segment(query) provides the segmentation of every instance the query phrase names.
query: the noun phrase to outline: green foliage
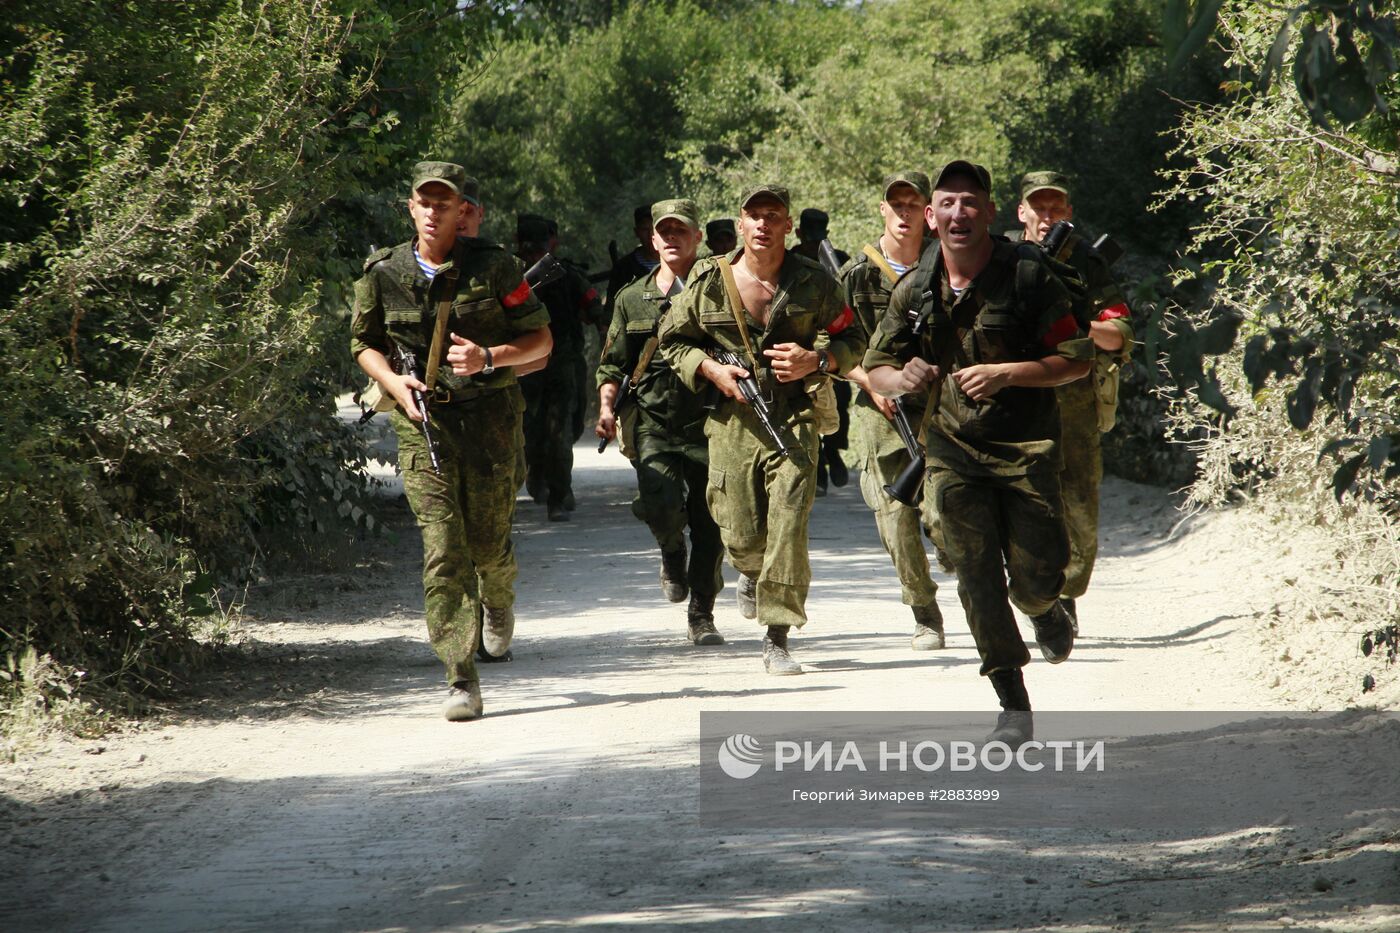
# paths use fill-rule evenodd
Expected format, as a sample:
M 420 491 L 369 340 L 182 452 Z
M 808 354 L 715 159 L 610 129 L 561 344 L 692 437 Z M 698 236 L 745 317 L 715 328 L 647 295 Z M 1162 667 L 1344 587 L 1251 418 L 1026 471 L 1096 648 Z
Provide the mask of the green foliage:
M 208 612 L 214 583 L 247 573 L 271 540 L 291 535 L 309 547 L 320 533 L 366 525 L 361 444 L 335 417 L 333 399 L 348 371 L 341 290 L 370 244 L 401 236 L 402 224 L 385 195 L 402 193 L 405 165 L 422 151 L 435 84 L 450 79 L 452 66 L 423 69 L 420 55 L 437 42 L 463 42 L 473 25 L 451 4 L 209 0 L 187 4 L 114 3 L 97 8 L 77 0 L 50 0 L 7 11 L 0 89 L 0 349 L 7 361 L 0 382 L 7 409 L 0 436 L 0 651 L 82 668 L 89 683 L 156 688 L 193 657 L 192 625 Z
M 1274 9 L 1271 16 L 1272 38 L 1265 56 L 1254 56 L 1246 63 L 1256 70 L 1259 92 L 1266 93 L 1292 47 L 1293 53 L 1292 75 L 1297 94 L 1314 123 L 1328 129 L 1333 118 L 1344 124 L 1353 124 L 1375 111 L 1386 113 L 1390 107 L 1384 89 L 1400 68 L 1400 30 L 1387 4 L 1373 0 L 1309 0 L 1288 9 L 1285 15 Z M 1172 69 L 1179 69 L 1209 41 L 1224 3 L 1220 0 L 1167 0 L 1164 9 L 1164 39 L 1172 54 Z M 1303 24 L 1295 44 L 1293 29 L 1298 22 Z
M 1076 178 L 1076 219 L 1095 232 L 1110 232 L 1139 256 L 1129 285 L 1158 273 L 1186 234 L 1199 206 L 1185 201 L 1150 215 L 1143 211 L 1158 186 L 1156 172 L 1169 166 L 1160 137 L 1179 122 L 1183 99 L 1216 100 L 1219 69 L 1207 59 L 1173 81 L 1173 96 L 1161 92 L 1166 80 L 1158 5 L 1144 0 L 1045 3 L 1028 0 L 896 0 L 875 4 L 682 3 L 616 5 L 594 25 L 506 32 L 495 50 L 459 89 L 443 131 L 456 141 L 444 151 L 460 158 L 484 181 L 488 235 L 510 241 L 515 211 L 539 211 L 560 220 L 564 253 L 598 268 L 606 263 L 608 240 L 630 249 L 633 206 L 677 193 L 694 197 L 706 217 L 732 216 L 743 185 L 758 179 L 782 180 L 794 193 L 795 207 L 818 206 L 830 213 L 832 241 L 850 251 L 879 235 L 879 183 L 889 171 L 910 167 L 932 172 L 948 157 L 972 157 L 990 166 L 1005 226 L 1014 226 L 1018 177 L 1031 169 L 1056 168 Z M 1137 478 L 1182 480 L 1179 452 L 1166 449 L 1153 362 L 1139 366 L 1127 383 L 1113 460 Z
M 1400 87 L 1394 79 L 1380 88 L 1382 107 L 1349 130 L 1329 130 L 1315 123 L 1312 104 L 1291 87 L 1239 85 L 1237 98 L 1228 104 L 1191 111 L 1182 128 L 1183 150 L 1191 165 L 1177 175 L 1176 193 L 1207 198 L 1205 221 L 1196 232 L 1195 252 L 1217 257 L 1201 269 L 1215 284 L 1211 299 L 1219 313 L 1241 321 L 1242 347 L 1196 347 L 1202 353 L 1227 351 L 1243 376 L 1228 393 L 1200 394 L 1198 399 L 1214 410 L 1236 416 L 1248 406 L 1250 418 L 1268 412 L 1283 416 L 1283 426 L 1303 433 L 1322 460 L 1339 457 L 1328 484 L 1337 497 L 1353 490 L 1370 497 L 1393 497 L 1400 488 L 1400 277 L 1394 262 L 1400 236 L 1394 217 L 1400 190 L 1400 149 L 1389 110 L 1400 98 Z M 1227 11 L 1222 27 L 1238 63 L 1247 67 L 1270 55 L 1285 12 L 1242 7 Z M 1277 474 L 1276 458 L 1263 454 L 1249 458 L 1267 473 Z M 1298 54 L 1306 54 L 1309 37 L 1297 37 Z

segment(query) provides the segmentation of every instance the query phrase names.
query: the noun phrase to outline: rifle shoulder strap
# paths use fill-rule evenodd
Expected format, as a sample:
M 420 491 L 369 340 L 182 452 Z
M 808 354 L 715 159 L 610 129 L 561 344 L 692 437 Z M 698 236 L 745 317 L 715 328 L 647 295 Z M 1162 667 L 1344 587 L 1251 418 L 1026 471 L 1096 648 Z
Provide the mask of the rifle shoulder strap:
M 437 307 L 434 326 L 434 332 L 430 347 L 428 360 L 425 365 L 425 383 L 431 393 L 435 388 L 438 371 L 443 352 L 443 345 L 446 338 L 447 324 L 455 294 L 458 275 L 458 261 L 454 256 L 454 262 L 444 275 L 446 283 Z
M 868 258 L 882 273 L 887 279 L 892 287 L 897 281 L 899 277 L 886 259 L 876 248 L 869 244 L 862 246 L 862 251 Z
M 758 362 L 756 353 L 745 318 L 745 313 L 742 301 L 732 267 L 727 257 L 722 256 L 717 259 L 717 264 L 720 269 L 731 310 L 739 329 L 742 341 L 749 356 L 751 365 L 757 368 Z
M 670 299 L 664 299 L 659 308 L 658 319 L 652 333 L 644 345 L 639 357 L 637 364 L 633 371 L 631 381 L 635 387 L 654 358 L 659 346 L 659 329 L 672 304 Z

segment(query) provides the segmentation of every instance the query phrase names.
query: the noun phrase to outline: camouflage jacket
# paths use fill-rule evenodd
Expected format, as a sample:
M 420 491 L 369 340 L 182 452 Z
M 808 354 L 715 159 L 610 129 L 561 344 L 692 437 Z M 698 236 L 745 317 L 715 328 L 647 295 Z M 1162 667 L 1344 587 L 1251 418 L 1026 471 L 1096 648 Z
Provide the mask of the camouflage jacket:
M 459 269 L 447 330 L 484 346 L 498 345 L 550 324 L 548 314 L 523 279 L 517 263 L 501 246 L 480 238 L 459 238 L 449 259 L 430 281 L 417 264 L 414 254 L 415 240 L 377 251 L 365 261 L 364 274 L 355 284 L 350 350 L 355 357 L 368 348 L 389 355 L 393 343 L 413 352 L 425 366 L 449 269 Z M 488 376 L 463 377 L 454 375 L 444 359 L 451 342 L 445 342 L 436 388 L 450 392 L 454 399 L 468 398 L 515 384 L 514 370 L 503 366 Z
M 850 309 L 844 305 L 837 282 L 814 262 L 789 251 L 782 265 L 766 328 L 747 315 L 746 321 L 757 358 L 759 386 L 773 401 L 793 413 L 811 406 L 805 383 L 811 379 L 779 384 L 762 353 L 780 343 L 795 343 L 806 349 L 826 349 L 832 354 L 832 373 L 844 373 L 859 361 L 865 343 Z M 660 351 L 686 386 L 699 393 L 710 385 L 698 371 L 712 348 L 730 349 L 747 362 L 748 352 L 733 314 L 720 269 L 714 258 L 700 260 L 693 268 L 685 291 L 677 297 L 660 330 Z M 742 254 L 742 246 L 727 257 L 732 264 Z
M 868 343 L 876 331 L 888 305 L 894 285 L 877 265 L 863 251 L 841 268 L 840 278 L 846 303 L 853 311 L 856 325 L 860 328 L 863 339 Z M 906 412 L 921 411 L 926 402 L 927 392 L 905 397 Z M 856 397 L 856 405 L 875 410 L 874 404 L 867 394 L 861 390 Z M 919 267 L 917 262 L 906 271 L 911 272 Z
M 930 362 L 951 358 L 951 372 L 974 364 L 1027 361 L 1057 355 L 1079 360 L 1093 358 L 1074 298 L 1037 251 L 997 238 L 990 261 L 969 287 L 958 294 L 952 290 L 937 240 L 928 245 L 919 266 L 933 265 L 929 275 L 906 274 L 896 287 L 863 361 L 867 370 L 880 366 L 901 367 L 916 355 Z M 1059 469 L 1060 418 L 1054 389 L 1015 386 L 1006 388 L 980 403 L 971 401 L 951 378 L 946 378 L 925 439 L 932 464 L 970 475 L 1018 475 Z M 911 326 L 926 301 L 920 286 L 927 277 L 932 314 L 918 336 Z
M 675 373 L 668 362 L 657 351 L 632 389 L 631 404 L 635 404 L 639 419 L 639 431 L 669 439 L 677 446 L 705 449 L 704 430 L 706 392 L 693 391 Z M 635 371 L 646 343 L 658 330 L 666 298 L 657 287 L 654 271 L 624 287 L 615 298 L 612 320 L 596 378 L 598 387 L 608 382 L 619 383 Z

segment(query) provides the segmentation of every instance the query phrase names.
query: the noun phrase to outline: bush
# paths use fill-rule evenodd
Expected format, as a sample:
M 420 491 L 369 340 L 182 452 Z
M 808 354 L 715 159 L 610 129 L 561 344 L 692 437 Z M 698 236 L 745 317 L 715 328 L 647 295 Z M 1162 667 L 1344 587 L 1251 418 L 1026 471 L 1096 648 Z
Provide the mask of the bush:
M 320 532 L 367 524 L 360 443 L 336 420 L 333 400 L 349 372 L 341 293 L 371 241 L 387 242 L 390 211 L 367 212 L 420 156 L 426 129 L 416 108 L 431 108 L 431 71 L 400 81 L 431 27 L 462 37 L 467 27 L 453 4 L 388 4 L 292 0 L 91 6 L 76 0 L 48 0 L 7 13 L 0 109 L 0 352 L 8 362 L 0 377 L 6 412 L 0 431 L 0 650 L 8 671 L 37 670 L 50 661 L 85 671 L 88 684 L 148 689 L 162 686 L 196 657 L 195 627 L 217 582 L 246 576 L 273 537 L 302 534 L 305 546 Z

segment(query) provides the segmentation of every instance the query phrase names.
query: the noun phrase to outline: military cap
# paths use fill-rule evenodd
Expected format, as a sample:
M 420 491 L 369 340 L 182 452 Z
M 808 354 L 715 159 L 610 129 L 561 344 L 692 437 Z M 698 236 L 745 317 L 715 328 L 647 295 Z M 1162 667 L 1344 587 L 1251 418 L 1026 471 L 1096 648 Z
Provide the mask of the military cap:
M 662 221 L 669 218 L 678 219 L 693 229 L 699 230 L 698 208 L 692 199 L 679 198 L 660 201 L 652 205 L 651 212 L 651 220 L 653 227 L 659 226 Z
M 708 222 L 705 227 L 706 235 L 707 239 L 711 239 L 728 234 L 738 236 L 733 218 L 720 218 Z
M 941 188 L 948 178 L 955 175 L 963 175 L 971 177 L 986 193 L 991 194 L 991 183 L 990 174 L 985 167 L 965 160 L 952 160 L 942 167 L 937 176 L 934 189 Z
M 752 201 L 761 196 L 765 196 L 774 198 L 781 202 L 790 213 L 791 205 L 790 191 L 784 186 L 773 184 L 760 183 L 747 187 L 743 192 L 740 199 L 741 209 L 747 207 Z
M 547 243 L 550 237 L 549 221 L 541 215 L 528 213 L 518 215 L 517 220 L 516 239 L 521 242 L 529 242 L 542 244 Z
M 1041 190 L 1051 190 L 1063 193 L 1068 198 L 1070 194 L 1067 176 L 1053 171 L 1038 171 L 1025 174 L 1022 178 L 1020 184 L 1021 200 L 1025 201 L 1031 194 Z
M 892 189 L 900 185 L 906 185 L 913 188 L 926 200 L 931 199 L 931 188 L 928 176 L 922 172 L 914 171 L 899 171 L 886 176 L 883 182 L 883 199 L 888 200 Z
M 438 161 L 424 161 L 416 164 L 412 172 L 411 189 L 416 192 L 424 185 L 434 182 L 446 185 L 455 193 L 466 198 L 469 181 L 471 185 L 470 195 L 477 195 L 475 180 L 468 177 L 464 168 L 454 163 Z
M 806 208 L 801 211 L 799 219 L 798 229 L 805 236 L 812 238 L 825 238 L 828 228 L 829 218 L 826 212 L 815 208 Z

